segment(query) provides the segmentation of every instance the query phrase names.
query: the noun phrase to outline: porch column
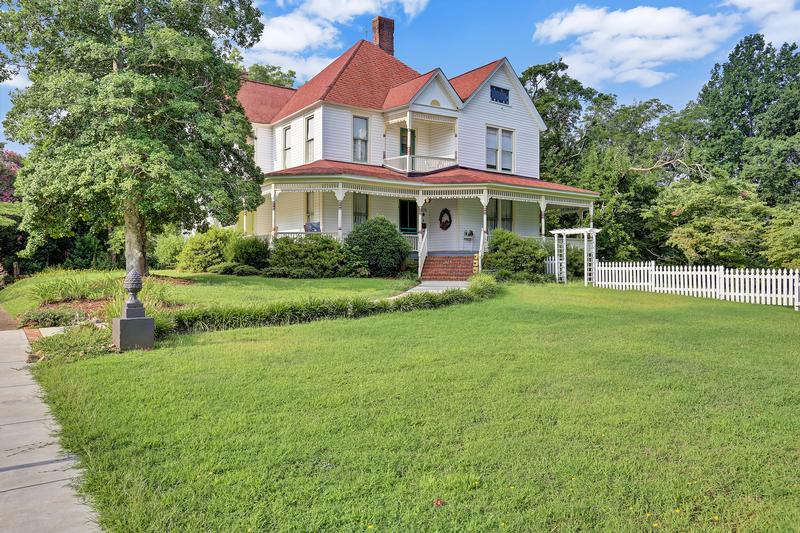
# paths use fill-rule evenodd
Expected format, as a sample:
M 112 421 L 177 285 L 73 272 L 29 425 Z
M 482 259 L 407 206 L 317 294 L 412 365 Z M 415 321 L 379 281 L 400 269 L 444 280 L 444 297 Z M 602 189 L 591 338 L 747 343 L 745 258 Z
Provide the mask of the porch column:
M 412 171 L 412 129 L 412 112 L 408 110 L 406 120 L 407 128 L 407 138 L 406 171 L 407 173 Z
M 546 238 L 545 217 L 545 213 L 547 205 L 546 201 L 540 200 L 539 204 L 540 208 L 540 235 L 544 238 Z
M 482 205 L 483 222 L 482 231 L 482 241 L 488 234 L 488 214 L 487 210 L 489 202 L 489 197 L 488 190 L 485 189 L 483 193 L 479 198 Z
M 272 183 L 270 197 L 271 195 L 271 233 L 273 241 L 277 238 L 278 227 L 277 224 L 276 208 L 277 196 L 279 195 L 280 191 L 276 189 L 275 185 Z
M 342 214 L 343 202 L 345 198 L 346 192 L 343 188 L 341 183 L 339 183 L 338 189 L 334 191 L 336 198 L 338 207 L 337 218 L 337 222 L 338 226 L 337 231 L 337 235 L 339 242 L 343 242 L 343 216 Z
M 593 201 L 590 205 L 589 210 L 589 227 L 593 229 L 593 220 L 594 210 L 594 206 Z
M 418 240 L 421 236 L 423 231 L 422 226 L 422 208 L 424 205 L 425 199 L 421 191 L 416 198 L 416 203 L 418 208 L 417 213 L 417 230 Z

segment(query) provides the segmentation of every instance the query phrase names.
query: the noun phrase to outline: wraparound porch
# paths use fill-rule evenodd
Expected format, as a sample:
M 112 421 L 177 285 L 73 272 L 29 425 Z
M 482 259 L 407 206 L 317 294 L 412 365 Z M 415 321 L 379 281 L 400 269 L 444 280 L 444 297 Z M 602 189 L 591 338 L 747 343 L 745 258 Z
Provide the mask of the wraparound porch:
M 375 183 L 356 178 L 335 180 L 298 176 L 272 180 L 263 186 L 262 192 L 267 200 L 256 212 L 243 213 L 240 223 L 244 233 L 276 238 L 282 236 L 301 237 L 311 233 L 326 234 L 342 241 L 356 225 L 380 214 L 392 221 L 405 236 L 418 255 L 421 266 L 429 252 L 473 253 L 482 258 L 490 232 L 495 228 L 504 228 L 525 237 L 548 241 L 545 214 L 550 211 L 576 212 L 591 226 L 593 217 L 593 198 L 578 195 L 539 193 L 522 187 L 418 184 Z

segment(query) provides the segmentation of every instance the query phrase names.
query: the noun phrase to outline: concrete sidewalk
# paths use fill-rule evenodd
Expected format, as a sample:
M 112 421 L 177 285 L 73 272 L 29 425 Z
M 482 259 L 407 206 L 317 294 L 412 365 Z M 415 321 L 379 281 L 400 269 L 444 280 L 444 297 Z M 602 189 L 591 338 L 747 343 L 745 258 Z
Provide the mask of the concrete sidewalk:
M 75 461 L 60 448 L 55 433 L 59 429 L 42 400 L 40 388 L 32 379 L 26 364 L 28 343 L 22 330 L 0 330 L 0 530 L 12 532 L 60 532 L 67 533 L 100 531 L 90 508 L 79 499 L 72 487 L 72 483 L 80 473 L 74 468 Z

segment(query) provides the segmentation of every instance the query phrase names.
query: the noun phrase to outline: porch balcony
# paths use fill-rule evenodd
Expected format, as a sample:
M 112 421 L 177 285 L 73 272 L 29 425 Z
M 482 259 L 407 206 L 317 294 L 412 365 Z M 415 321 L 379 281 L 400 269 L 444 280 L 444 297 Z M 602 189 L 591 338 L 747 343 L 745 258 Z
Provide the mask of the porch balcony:
M 390 114 L 385 123 L 385 138 L 384 165 L 399 172 L 412 173 L 427 173 L 457 165 L 457 126 L 455 117 L 437 114 L 407 111 Z
M 384 159 L 384 164 L 388 167 L 401 172 L 412 172 L 427 173 L 457 165 L 457 159 L 450 157 L 429 156 L 419 155 L 401 155 Z

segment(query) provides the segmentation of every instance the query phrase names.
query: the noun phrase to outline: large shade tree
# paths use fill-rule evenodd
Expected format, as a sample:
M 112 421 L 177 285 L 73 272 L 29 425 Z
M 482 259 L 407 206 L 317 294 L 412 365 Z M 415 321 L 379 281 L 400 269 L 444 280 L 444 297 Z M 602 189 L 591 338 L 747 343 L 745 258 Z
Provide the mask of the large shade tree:
M 1 65 L 6 76 L 24 68 L 33 84 L 12 96 L 12 108 L 3 122 L 9 138 L 33 146 L 16 182 L 17 192 L 25 200 L 22 229 L 30 233 L 29 252 L 48 237 L 68 236 L 77 224 L 86 223 L 99 228 L 124 224 L 126 267 L 146 272 L 145 243 L 147 234 L 171 222 L 191 226 L 213 217 L 224 223 L 232 222 L 242 208 L 253 210 L 260 202 L 260 177 L 248 139 L 251 128 L 235 98 L 240 82 L 237 48 L 254 45 L 263 29 L 258 10 L 247 0 L 0 0 L 0 42 L 5 46 Z

